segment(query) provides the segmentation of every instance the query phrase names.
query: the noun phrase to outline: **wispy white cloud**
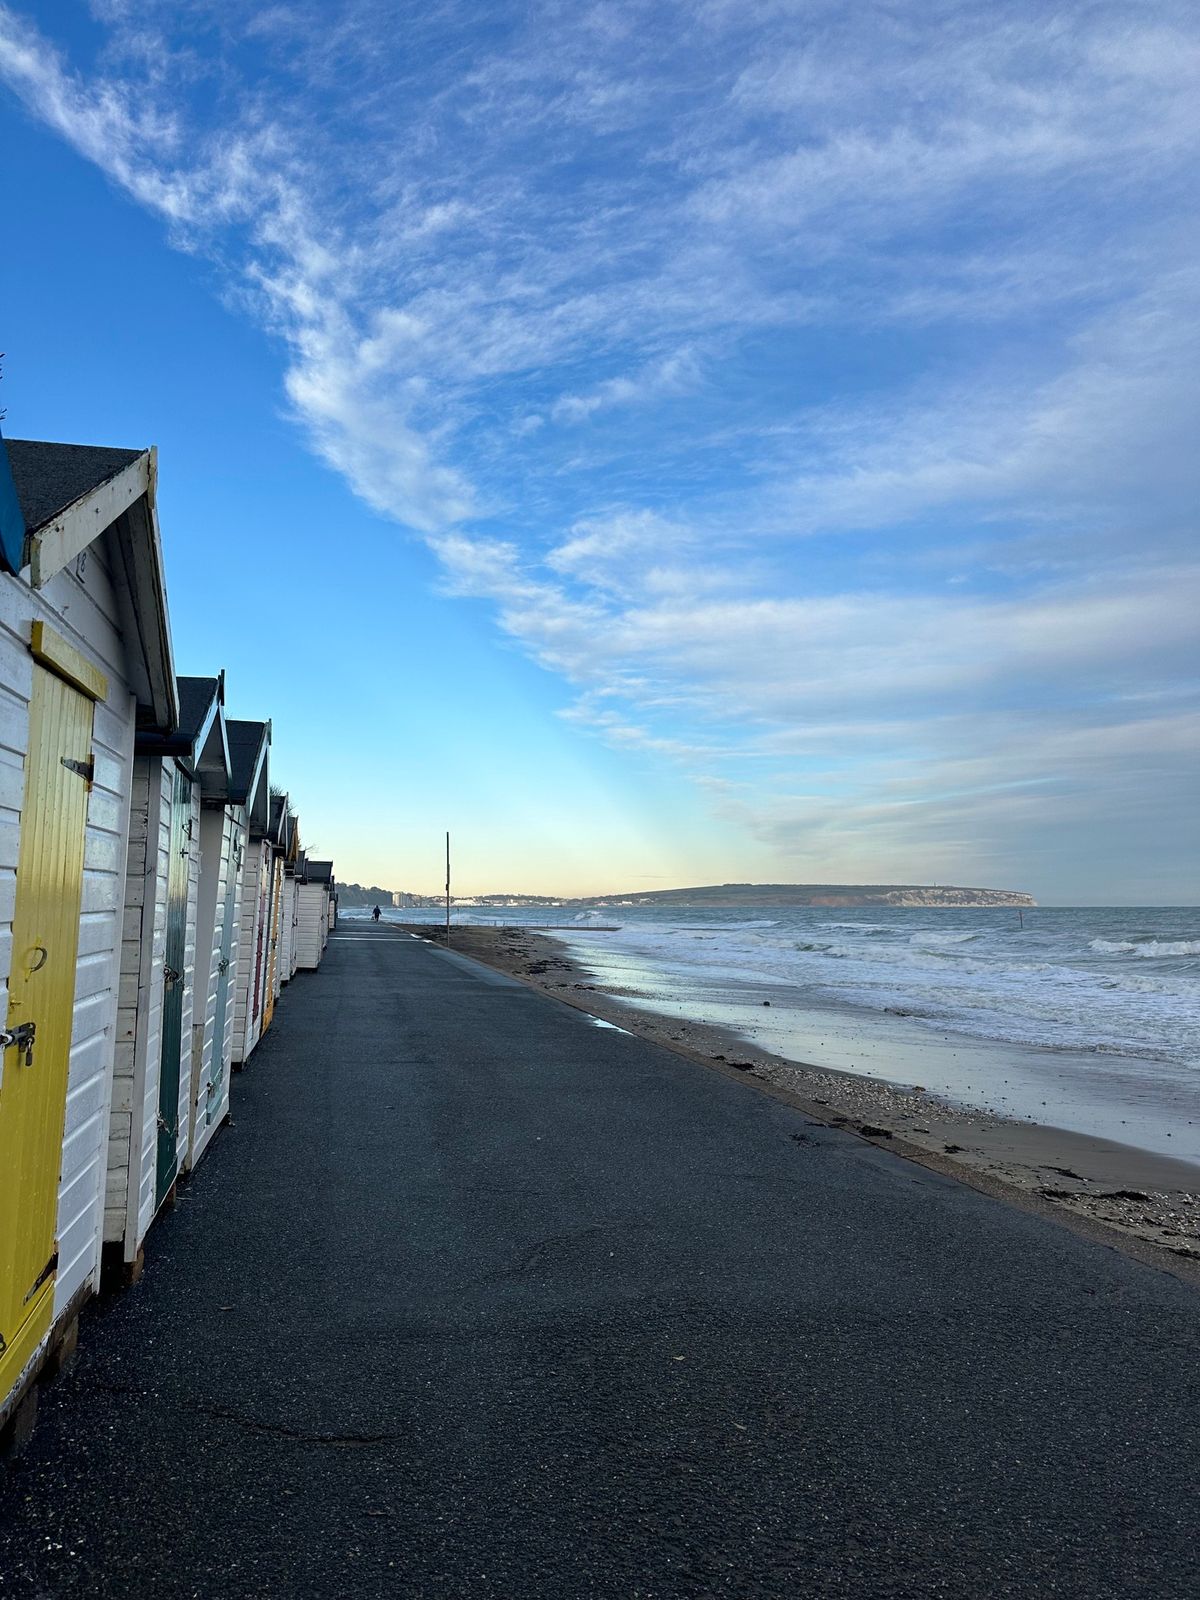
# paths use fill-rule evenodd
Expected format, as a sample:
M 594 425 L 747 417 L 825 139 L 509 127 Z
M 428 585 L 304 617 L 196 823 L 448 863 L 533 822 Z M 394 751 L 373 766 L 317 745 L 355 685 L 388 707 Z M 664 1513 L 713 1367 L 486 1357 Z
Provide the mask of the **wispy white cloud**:
M 1130 705 L 1131 685 L 1182 682 L 1194 666 L 1200 568 L 1190 565 L 1123 574 L 1118 587 L 1105 575 L 1060 582 L 1035 599 L 899 597 L 858 593 L 775 600 L 694 596 L 655 603 L 644 588 L 636 599 L 600 584 L 581 602 L 549 575 L 538 575 L 513 546 L 481 549 L 463 539 L 441 553 L 465 591 L 496 600 L 501 627 L 581 690 L 572 717 L 612 744 L 679 763 L 717 798 L 721 812 L 817 876 L 872 871 L 888 877 L 887 860 L 914 863 L 913 872 L 942 876 L 995 858 L 1014 869 L 1035 832 L 1077 825 L 1083 833 L 1062 841 L 1068 853 L 1097 828 L 1132 824 L 1148 784 L 1160 785 L 1155 802 L 1174 845 L 1181 845 L 1187 824 L 1187 771 L 1195 766 L 1200 722 L 1191 709 L 1161 714 L 1152 695 L 1143 708 Z M 802 801 L 789 793 L 800 770 L 815 787 Z M 962 841 L 950 850 L 950 818 Z
M 1146 182 L 1195 148 L 1200 127 L 1193 88 L 1199 58 L 1193 18 L 1181 8 L 1163 7 L 1133 26 L 1125 8 L 1098 7 L 1065 27 L 1028 8 L 932 7 L 927 18 L 938 44 L 909 18 L 873 8 L 872 27 L 846 12 L 836 25 L 795 49 L 767 54 L 744 69 L 731 92 L 734 103 L 791 129 L 800 121 L 804 137 L 751 141 L 732 153 L 727 172 L 698 190 L 697 201 L 712 217 L 794 228 L 797 216 L 849 211 L 855 225 L 912 231 L 914 209 L 942 206 L 969 189 L 974 206 L 1019 205 L 1032 186 L 1055 174 L 1112 183 L 1118 163 Z
M 243 229 L 250 243 L 241 281 L 260 307 L 266 325 L 283 337 L 291 354 L 283 386 L 315 449 L 376 509 L 424 531 L 457 520 L 472 510 L 472 492 L 462 475 L 436 458 L 433 439 L 410 421 L 418 397 L 379 361 L 377 331 L 364 336 L 352 289 L 362 276 L 361 253 L 353 243 L 316 225 L 305 171 L 293 162 L 281 128 L 270 123 L 231 132 L 220 129 L 193 146 L 178 118 L 157 111 L 126 83 L 104 80 L 90 86 L 67 68 L 58 52 L 8 8 L 0 4 L 0 74 L 32 110 L 141 204 L 163 216 L 190 248 L 201 248 L 232 226 Z M 420 231 L 436 230 L 436 219 L 413 224 Z
M 0 0 L 0 77 L 28 109 L 165 225 L 173 242 L 221 262 L 231 296 L 282 344 L 284 401 L 314 450 L 375 510 L 427 538 L 452 592 L 486 598 L 507 637 L 573 687 L 576 723 L 643 759 L 672 761 L 771 849 L 878 863 L 890 849 L 989 862 L 1034 833 L 1033 815 L 1090 816 L 1129 807 L 1130 765 L 1187 759 L 1155 697 L 1187 664 L 1189 548 L 1195 534 L 1196 228 L 1185 202 L 1200 135 L 1194 80 L 1200 29 L 1183 3 L 1097 4 L 1068 19 L 1016 0 L 903 7 L 634 1 L 479 12 L 465 0 L 440 0 L 408 16 L 402 41 L 384 1 L 94 1 L 104 38 L 91 61 L 68 58 Z M 760 775 L 752 794 L 740 789 L 739 762 Z
M 780 489 L 779 525 L 787 534 L 902 526 L 920 516 L 952 507 L 1021 514 L 1036 524 L 1047 519 L 1086 518 L 1091 546 L 1115 523 L 1119 539 L 1129 531 L 1129 507 L 1153 505 L 1158 538 L 1169 538 L 1183 511 L 1189 539 L 1200 480 L 1200 460 L 1187 443 L 1196 426 L 1193 376 L 1200 353 L 1200 278 L 1191 267 L 1170 270 L 1117 308 L 1095 318 L 1066 343 L 1066 364 L 1036 380 L 982 365 L 972 382 L 933 387 L 926 381 L 880 405 L 815 406 L 790 444 L 793 457 L 803 452 L 812 463 Z
M 552 547 L 545 556 L 545 565 L 561 578 L 598 591 L 631 599 L 681 588 L 687 595 L 696 595 L 709 586 L 728 589 L 729 577 L 723 568 L 705 570 L 697 559 L 703 553 L 699 533 L 692 527 L 650 511 L 624 508 L 581 520 L 571 527 L 566 538 Z
M 555 421 L 584 422 L 596 413 L 613 407 L 644 405 L 650 402 L 686 394 L 694 390 L 701 380 L 701 366 L 695 350 L 687 346 L 652 362 L 632 375 L 620 375 L 606 380 L 584 393 L 560 395 L 551 410 Z

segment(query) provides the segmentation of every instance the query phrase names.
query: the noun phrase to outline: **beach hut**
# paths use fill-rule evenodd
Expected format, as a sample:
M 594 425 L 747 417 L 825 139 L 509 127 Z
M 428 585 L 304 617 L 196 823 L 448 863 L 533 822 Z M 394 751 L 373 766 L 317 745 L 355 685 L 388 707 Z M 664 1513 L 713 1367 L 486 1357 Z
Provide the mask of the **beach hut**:
M 282 987 L 281 947 L 283 940 L 285 867 L 290 829 L 290 814 L 286 795 L 278 794 L 271 797 L 269 836 L 272 854 L 271 867 L 271 902 L 267 966 L 264 989 L 262 1032 L 266 1031 L 273 1019 L 274 1008 Z
M 179 679 L 180 718 L 171 733 L 139 732 L 135 746 L 117 1036 L 120 1053 L 116 1063 L 104 1229 L 105 1251 L 111 1274 L 128 1280 L 137 1273 L 143 1240 L 156 1215 L 169 1199 L 188 1154 L 192 1129 L 194 1028 L 207 1029 L 212 931 L 198 943 L 203 800 L 223 808 L 230 792 L 229 757 L 222 708 L 223 684 L 219 679 Z
M 239 910 L 244 837 L 243 807 L 234 800 L 233 760 L 224 713 L 224 673 L 215 678 L 179 678 L 181 737 L 189 737 L 196 751 L 195 764 L 200 785 L 199 858 L 195 945 L 196 950 L 188 1113 L 190 1122 L 183 1170 L 192 1170 L 228 1113 L 234 1007 L 233 1000 L 240 929 Z
M 319 966 L 328 938 L 330 893 L 333 882 L 333 865 L 327 861 L 313 861 L 305 857 L 298 871 L 297 948 L 297 962 L 300 969 L 316 970 Z
M 78 1308 L 99 1284 L 110 1111 L 119 1108 L 114 1093 L 115 1040 L 135 731 L 173 729 L 178 711 L 155 501 L 156 452 L 14 440 L 0 443 L 0 696 L 0 974 L 7 992 L 0 1066 L 0 1427 L 28 1397 L 42 1364 L 72 1340 Z
M 287 841 L 284 859 L 284 873 L 280 919 L 278 970 L 281 985 L 287 984 L 296 973 L 296 931 L 297 899 L 296 866 L 299 853 L 299 832 L 298 817 L 289 809 L 287 813 Z
M 273 856 L 269 837 L 270 815 L 269 769 L 270 722 L 227 722 L 235 771 L 234 793 L 240 795 L 245 823 L 239 917 L 240 921 L 232 1051 L 233 1065 L 245 1064 L 262 1034 L 264 988 L 269 950 Z

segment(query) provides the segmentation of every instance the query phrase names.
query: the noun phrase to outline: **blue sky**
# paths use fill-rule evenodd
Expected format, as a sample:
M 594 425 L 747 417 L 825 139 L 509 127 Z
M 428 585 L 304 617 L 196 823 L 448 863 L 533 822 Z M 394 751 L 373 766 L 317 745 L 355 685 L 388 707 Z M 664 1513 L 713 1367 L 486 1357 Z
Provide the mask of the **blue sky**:
M 1200 24 L 1191 4 L 1112 5 L 725 3 L 499 5 L 120 0 L 11 6 L 0 0 L 0 129 L 5 149 L 0 339 L 9 435 L 159 446 L 162 519 L 180 671 L 227 669 L 231 710 L 275 719 L 275 773 L 296 795 L 306 836 L 350 878 L 435 889 L 443 828 L 454 831 L 460 888 L 592 892 L 734 879 L 977 883 L 1026 888 L 1047 902 L 1188 902 L 1196 896 L 1197 262 Z

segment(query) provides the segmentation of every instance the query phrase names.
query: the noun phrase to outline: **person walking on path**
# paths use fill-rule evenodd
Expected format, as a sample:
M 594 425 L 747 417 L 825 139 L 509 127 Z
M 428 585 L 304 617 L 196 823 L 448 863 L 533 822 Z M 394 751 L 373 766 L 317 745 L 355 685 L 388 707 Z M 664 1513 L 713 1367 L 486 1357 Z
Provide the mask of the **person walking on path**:
M 377 904 L 373 909 L 372 913 L 373 921 L 378 922 L 381 918 L 381 909 Z

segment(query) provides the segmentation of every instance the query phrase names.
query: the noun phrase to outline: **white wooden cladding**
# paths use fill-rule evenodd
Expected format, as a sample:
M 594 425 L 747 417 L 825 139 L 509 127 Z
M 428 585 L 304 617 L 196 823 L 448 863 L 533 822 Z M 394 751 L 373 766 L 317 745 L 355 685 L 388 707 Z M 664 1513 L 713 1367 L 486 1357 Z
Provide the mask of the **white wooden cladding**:
M 93 737 L 95 773 L 87 810 L 80 933 L 57 1219 L 59 1261 L 55 1292 L 56 1318 L 82 1289 L 98 1280 L 101 1246 L 124 888 L 135 706 L 105 541 L 98 541 L 83 559 L 56 573 L 38 593 L 10 575 L 0 575 L 0 976 L 6 1008 L 21 810 L 24 802 L 24 763 L 28 748 L 32 663 L 28 645 L 32 620 L 43 619 L 108 676 L 108 699 L 96 706 Z
M 212 1120 L 216 1125 L 228 1109 L 230 1093 L 230 1078 L 235 1032 L 236 986 L 240 955 L 241 891 L 247 848 L 247 830 L 241 808 L 224 809 L 223 856 L 226 872 L 232 880 L 231 892 L 224 895 L 225 902 L 218 927 L 218 937 L 224 937 L 224 915 L 228 914 L 230 922 L 226 946 L 229 962 L 228 987 L 221 1040 L 213 1039 L 212 1060 L 218 1068 L 224 1086 Z
M 315 883 L 301 883 L 298 887 L 298 903 L 296 937 L 297 967 L 307 970 L 316 970 L 319 966 L 328 936 L 328 885 Z
M 190 1116 L 191 1130 L 185 1166 L 193 1168 L 228 1112 L 234 1031 L 236 978 L 240 938 L 240 897 L 244 828 L 241 807 L 202 807 L 200 821 L 200 884 L 197 902 L 197 972 L 192 1029 Z M 216 1036 L 219 989 L 224 981 L 228 988 L 219 1040 Z M 229 972 L 224 978 L 219 967 L 225 958 L 229 961 Z M 230 928 L 225 928 L 227 909 L 230 915 Z M 203 975 L 207 955 L 207 978 Z
M 261 1036 L 266 984 L 269 972 L 272 854 L 269 842 L 251 841 L 246 847 L 242 886 L 239 955 L 233 1059 L 237 1064 L 247 1060 Z
M 162 1060 L 162 1029 L 172 797 L 178 764 L 174 759 L 140 755 L 135 759 L 125 891 L 120 988 L 104 1222 L 104 1242 L 122 1242 L 124 1260 L 133 1261 L 156 1213 L 156 1167 Z M 192 1024 L 200 850 L 200 785 L 192 784 L 187 904 L 182 985 L 177 1157 L 182 1164 L 187 1154 L 190 1129 Z
M 282 960 L 284 900 L 286 880 L 282 858 L 275 857 L 272 866 L 272 877 L 274 902 L 272 912 L 272 947 L 273 957 L 270 970 L 272 985 L 272 1002 L 277 1001 L 281 992 L 284 976 Z
M 297 884 L 293 877 L 285 876 L 281 893 L 278 971 L 281 983 L 286 984 L 294 976 L 296 969 L 296 940 Z
M 140 757 L 134 764 L 128 860 L 126 878 L 112 1111 L 110 1121 L 104 1233 L 105 1242 L 114 1243 L 137 1237 L 139 1216 L 152 1212 L 154 1187 L 154 1143 L 158 1105 L 156 1071 L 152 1096 L 147 1090 L 147 1060 L 156 1060 L 161 1046 L 166 913 L 166 880 L 169 844 L 169 789 L 164 806 L 163 785 L 168 781 L 163 762 Z
M 189 1146 L 191 1121 L 192 1053 L 193 1023 L 196 1009 L 198 892 L 201 855 L 201 791 L 199 782 L 193 782 L 191 789 L 191 810 L 189 840 L 188 884 L 183 983 L 183 1010 L 180 1033 L 180 1044 L 178 1112 L 176 1124 L 178 1131 L 176 1157 L 181 1170 L 185 1167 Z M 200 1008 L 205 1004 L 210 952 L 205 951 Z
M 298 970 L 298 930 L 299 908 L 299 884 L 294 878 L 291 882 L 291 898 L 290 902 L 291 916 L 290 977 L 294 977 Z

